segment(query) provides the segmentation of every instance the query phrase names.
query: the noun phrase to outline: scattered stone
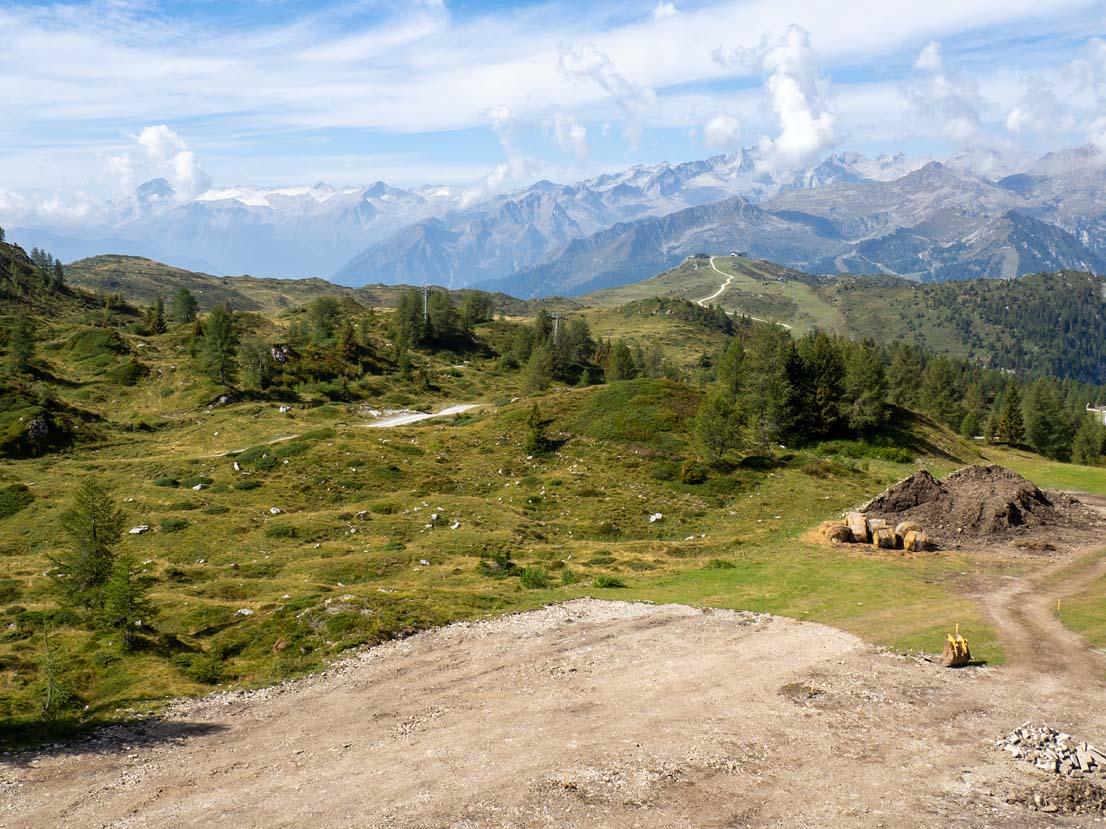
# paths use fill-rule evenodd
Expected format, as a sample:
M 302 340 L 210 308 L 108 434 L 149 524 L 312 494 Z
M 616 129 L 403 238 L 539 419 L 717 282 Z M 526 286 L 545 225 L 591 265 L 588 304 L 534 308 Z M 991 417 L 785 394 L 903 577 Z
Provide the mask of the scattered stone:
M 240 462 L 234 461 L 233 464 L 233 468 L 235 472 L 239 472 L 241 471 L 241 467 L 239 463 Z
M 255 611 L 249 608 L 241 608 L 235 612 L 234 616 L 248 617 L 254 615 Z
M 191 490 L 197 491 L 201 491 L 205 489 L 206 489 L 206 485 L 202 483 L 200 483 L 193 486 Z
M 658 512 L 650 514 L 649 519 L 649 523 L 655 523 L 663 519 L 663 513 Z
M 418 563 L 422 566 L 430 566 L 430 562 L 428 560 L 424 559 L 420 559 Z
M 1027 721 L 1009 734 L 995 742 L 995 747 L 1008 752 L 1015 759 L 1064 777 L 1078 778 L 1089 777 L 1106 782 L 1106 755 L 1087 742 L 1077 742 L 1071 735 L 1046 726 L 1035 727 Z
M 131 528 L 128 532 L 133 535 L 139 535 L 144 534 L 150 530 L 149 525 L 139 525 Z
M 278 515 L 283 514 L 283 510 L 279 508 L 274 506 L 275 507 L 270 507 L 269 512 L 272 515 Z

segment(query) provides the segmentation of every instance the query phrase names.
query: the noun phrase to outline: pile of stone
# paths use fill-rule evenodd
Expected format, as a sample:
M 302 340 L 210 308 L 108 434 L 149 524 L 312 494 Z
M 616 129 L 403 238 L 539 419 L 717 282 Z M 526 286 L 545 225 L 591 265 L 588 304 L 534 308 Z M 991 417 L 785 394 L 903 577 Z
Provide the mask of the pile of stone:
M 919 524 L 913 521 L 902 521 L 893 526 L 888 520 L 877 518 L 868 518 L 863 512 L 848 512 L 843 521 L 831 522 L 823 526 L 823 534 L 831 543 L 845 543 L 868 544 L 880 549 L 898 549 L 908 551 L 923 551 L 930 548 L 929 539 Z
M 1084 741 L 1079 743 L 1070 735 L 1046 726 L 1035 727 L 1029 721 L 995 742 L 996 748 L 1007 751 L 1015 759 L 1032 765 L 1043 770 L 1074 778 L 1092 777 L 1101 780 L 1106 778 L 1106 754 Z

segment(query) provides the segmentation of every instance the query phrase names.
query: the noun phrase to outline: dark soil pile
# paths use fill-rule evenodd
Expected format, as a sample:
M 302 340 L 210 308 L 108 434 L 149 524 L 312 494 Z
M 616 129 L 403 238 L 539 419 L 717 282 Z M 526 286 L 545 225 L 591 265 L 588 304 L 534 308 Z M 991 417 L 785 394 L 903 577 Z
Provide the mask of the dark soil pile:
M 1012 792 L 1006 798 L 1006 802 L 1024 806 L 1033 811 L 1071 815 L 1106 815 L 1106 790 L 1099 785 L 1087 780 L 1057 779 L 1044 784 Z
M 942 543 L 965 541 L 988 537 L 1008 537 L 1034 528 L 1061 527 L 1095 520 L 1095 515 L 1076 500 L 1060 493 L 1046 493 L 1012 470 L 996 465 L 977 465 L 964 468 L 937 482 L 927 471 L 922 471 L 894 485 L 860 508 L 869 518 L 885 518 L 893 524 L 905 520 L 915 521 L 935 540 Z

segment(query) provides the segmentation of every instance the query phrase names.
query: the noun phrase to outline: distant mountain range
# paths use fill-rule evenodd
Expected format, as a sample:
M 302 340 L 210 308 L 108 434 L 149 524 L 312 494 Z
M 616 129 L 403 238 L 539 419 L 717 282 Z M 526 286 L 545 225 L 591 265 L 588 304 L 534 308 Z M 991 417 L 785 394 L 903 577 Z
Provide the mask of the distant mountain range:
M 111 226 L 87 227 L 79 237 L 41 229 L 13 228 L 11 237 L 25 246 L 42 246 L 65 260 L 106 252 L 136 254 L 215 274 L 246 273 L 285 277 L 324 276 L 347 286 L 430 282 L 455 288 L 478 285 L 527 296 L 582 292 L 633 281 L 673 266 L 690 253 L 740 250 L 812 273 L 885 273 L 926 281 L 987 277 L 1008 278 L 1041 270 L 1071 269 L 1106 273 L 1106 154 L 1087 148 L 1045 155 L 1025 168 L 994 180 L 973 174 L 970 157 L 927 163 L 897 155 L 871 159 L 849 152 L 832 155 L 816 165 L 782 173 L 764 172 L 749 151 L 683 163 L 640 166 L 570 185 L 541 181 L 516 192 L 471 205 L 463 187 L 392 188 L 381 181 L 367 188 L 335 188 L 321 183 L 305 187 L 216 189 L 181 204 L 169 184 L 160 178 L 142 185 L 131 199 L 119 204 Z

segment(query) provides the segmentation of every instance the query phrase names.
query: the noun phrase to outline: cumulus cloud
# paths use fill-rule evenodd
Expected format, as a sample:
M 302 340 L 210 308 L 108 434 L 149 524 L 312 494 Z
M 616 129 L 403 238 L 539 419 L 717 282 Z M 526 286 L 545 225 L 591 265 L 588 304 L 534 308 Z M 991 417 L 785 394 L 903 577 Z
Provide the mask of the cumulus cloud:
M 640 141 L 642 128 L 641 119 L 656 104 L 656 93 L 651 89 L 638 87 L 621 74 L 611 59 L 591 43 L 586 43 L 573 47 L 561 46 L 558 56 L 558 68 L 567 77 L 578 80 L 590 80 L 598 85 L 615 103 L 622 111 L 625 118 L 624 135 L 631 148 L 636 148 Z
M 487 119 L 490 127 L 497 137 L 506 157 L 479 181 L 469 187 L 461 197 L 461 207 L 467 207 L 489 199 L 502 191 L 507 184 L 518 181 L 528 174 L 533 167 L 532 163 L 522 151 L 517 142 L 517 120 L 512 110 L 504 104 L 488 110 Z
M 661 0 L 656 6 L 652 13 L 653 19 L 658 20 L 674 17 L 678 14 L 678 10 L 673 2 L 668 2 Z
M 589 149 L 586 127 L 582 125 L 572 116 L 559 113 L 554 116 L 553 132 L 557 145 L 564 150 L 573 154 L 579 159 L 583 159 L 588 155 Z
M 935 123 L 947 137 L 959 143 L 966 143 L 978 136 L 981 130 L 981 118 L 980 113 L 983 104 L 977 84 L 973 78 L 945 67 L 940 44 L 936 41 L 930 43 L 922 49 L 913 66 L 920 74 L 903 86 L 902 91 L 920 119 L 926 122 Z
M 211 188 L 211 179 L 199 164 L 195 154 L 180 135 L 165 124 L 146 126 L 133 138 L 137 147 L 135 151 L 109 156 L 104 162 L 105 172 L 114 183 L 116 192 L 124 196 L 133 196 L 138 180 L 159 177 L 166 179 L 175 192 L 175 204 L 187 201 Z
M 731 150 L 738 146 L 741 135 L 741 123 L 736 117 L 725 114 L 718 114 L 711 118 L 703 127 L 703 143 L 708 149 Z
M 828 82 L 822 77 L 818 57 L 811 45 L 809 33 L 799 26 L 791 25 L 781 39 L 763 53 L 759 63 L 766 74 L 765 85 L 771 107 L 779 124 L 779 133 L 774 137 L 764 136 L 759 143 L 760 157 L 757 162 L 764 168 L 771 170 L 791 169 L 802 165 L 834 145 L 837 139 L 834 114 L 830 111 L 828 100 Z
M 1005 126 L 1010 133 L 1018 134 L 1064 131 L 1070 131 L 1075 125 L 1074 119 L 1061 103 L 1052 84 L 1039 76 L 1029 78 L 1026 92 L 1017 105 L 1010 110 L 1005 120 Z

